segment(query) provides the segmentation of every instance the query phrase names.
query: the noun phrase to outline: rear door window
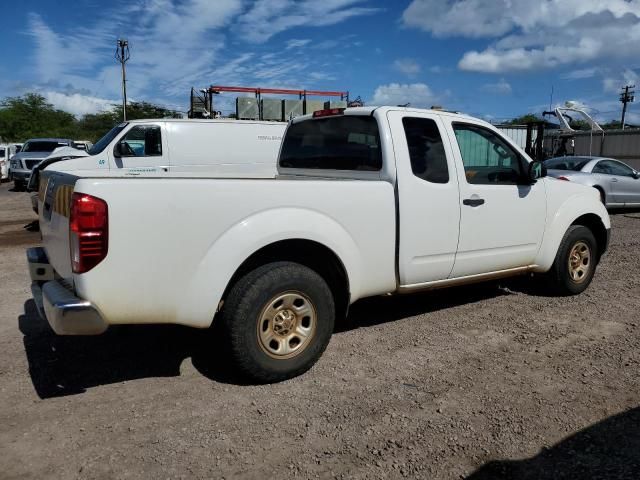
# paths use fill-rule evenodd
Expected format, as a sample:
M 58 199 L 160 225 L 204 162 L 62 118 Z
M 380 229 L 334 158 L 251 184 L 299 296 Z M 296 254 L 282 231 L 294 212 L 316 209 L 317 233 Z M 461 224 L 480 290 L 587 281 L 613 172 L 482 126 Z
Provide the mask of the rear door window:
M 302 121 L 289 126 L 285 136 L 280 157 L 280 166 L 286 168 L 339 170 L 378 171 L 382 168 L 382 159 L 379 132 L 376 120 L 369 116 L 341 116 L 328 118 Z
M 402 119 L 407 141 L 411 166 L 413 174 L 422 179 L 432 183 L 448 183 L 449 179 L 449 174 L 447 160 L 441 136 L 435 121 L 431 119 L 406 117 Z

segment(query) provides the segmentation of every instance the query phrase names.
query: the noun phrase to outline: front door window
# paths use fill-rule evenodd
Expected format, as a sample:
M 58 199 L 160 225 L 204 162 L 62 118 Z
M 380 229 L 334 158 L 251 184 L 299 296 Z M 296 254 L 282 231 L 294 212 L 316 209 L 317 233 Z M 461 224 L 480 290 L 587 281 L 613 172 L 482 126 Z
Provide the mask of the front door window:
M 489 130 L 475 125 L 454 123 L 453 127 L 462 158 L 467 183 L 479 185 L 485 184 L 492 185 L 500 184 L 513 185 L 518 184 L 523 176 L 520 155 L 503 140 Z

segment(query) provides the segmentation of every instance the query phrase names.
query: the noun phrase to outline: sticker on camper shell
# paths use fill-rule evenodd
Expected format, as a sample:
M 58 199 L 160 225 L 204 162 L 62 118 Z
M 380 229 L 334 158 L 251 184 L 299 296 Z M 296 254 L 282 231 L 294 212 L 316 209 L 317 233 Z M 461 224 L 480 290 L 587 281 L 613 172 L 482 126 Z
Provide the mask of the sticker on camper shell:
M 258 135 L 257 138 L 258 140 L 275 141 L 280 141 L 282 140 L 282 136 L 270 135 Z

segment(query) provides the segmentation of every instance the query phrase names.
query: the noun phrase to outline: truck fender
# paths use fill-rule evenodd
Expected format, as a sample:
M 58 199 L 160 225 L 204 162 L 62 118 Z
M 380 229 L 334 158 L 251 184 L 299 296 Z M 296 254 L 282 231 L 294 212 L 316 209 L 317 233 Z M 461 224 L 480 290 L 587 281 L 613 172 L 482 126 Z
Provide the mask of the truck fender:
M 569 227 L 581 217 L 588 215 L 593 215 L 597 216 L 605 229 L 611 229 L 610 220 L 606 209 L 599 200 L 599 196 L 595 189 L 592 194 L 587 195 L 583 194 L 574 195 L 565 200 L 555 212 L 548 212 L 554 216 L 548 216 L 547 224 L 540 249 L 535 262 L 536 267 L 533 271 L 540 272 L 545 272 L 549 270 L 553 264 L 559 247 L 562 240 Z
M 357 298 L 361 288 L 362 256 L 353 238 L 345 228 L 332 218 L 314 210 L 299 208 L 275 208 L 258 212 L 239 221 L 214 240 L 193 274 L 190 284 L 186 289 L 187 294 L 184 302 L 177 310 L 178 323 L 204 328 L 210 326 L 223 295 L 236 270 L 253 254 L 263 248 L 279 241 L 297 239 L 313 241 L 325 246 L 334 252 L 342 263 L 346 271 L 350 287 L 352 299 Z

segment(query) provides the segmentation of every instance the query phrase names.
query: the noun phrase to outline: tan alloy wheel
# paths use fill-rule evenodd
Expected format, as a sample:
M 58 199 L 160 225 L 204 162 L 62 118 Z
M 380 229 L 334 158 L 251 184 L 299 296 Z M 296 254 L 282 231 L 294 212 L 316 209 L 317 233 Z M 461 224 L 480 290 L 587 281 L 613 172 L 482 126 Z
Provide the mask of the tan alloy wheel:
M 578 241 L 573 247 L 570 252 L 568 260 L 568 266 L 569 274 L 572 280 L 577 283 L 581 283 L 587 279 L 591 266 L 591 251 L 588 245 L 582 241 Z
M 297 291 L 289 291 L 275 296 L 266 305 L 258 318 L 257 330 L 260 346 L 265 353 L 276 359 L 286 359 L 294 357 L 304 351 L 315 334 L 317 319 L 316 309 L 308 297 Z

